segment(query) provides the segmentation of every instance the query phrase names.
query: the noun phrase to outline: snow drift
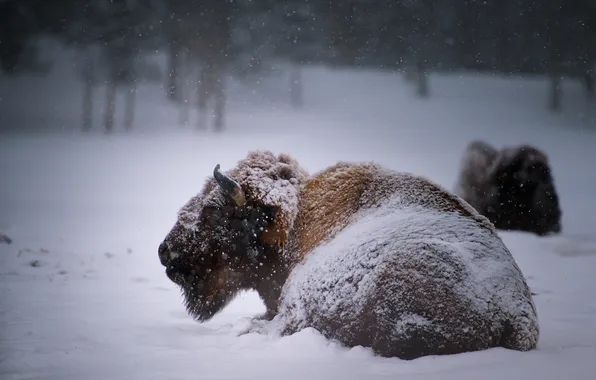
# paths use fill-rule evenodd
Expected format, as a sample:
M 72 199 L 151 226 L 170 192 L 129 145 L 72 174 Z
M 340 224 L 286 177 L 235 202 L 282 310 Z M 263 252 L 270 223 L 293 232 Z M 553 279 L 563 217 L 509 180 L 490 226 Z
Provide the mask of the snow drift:
M 276 156 L 269 152 L 252 152 L 226 175 L 242 188 L 246 202 L 239 206 L 232 199 L 229 189 L 210 180 L 201 195 L 194 198 L 182 209 L 179 220 L 160 248 L 160 257 L 169 277 L 183 289 L 188 311 L 199 320 L 207 320 L 223 309 L 239 290 L 256 289 L 265 303 L 269 318 L 277 315 L 275 323 L 285 335 L 311 327 L 346 345 L 371 347 L 379 355 L 410 359 L 428 355 L 450 354 L 500 347 L 526 351 L 536 347 L 539 331 L 535 307 L 523 274 L 489 221 L 456 196 L 420 177 L 388 170 L 378 165 L 339 163 L 307 179 L 295 161 L 286 155 Z

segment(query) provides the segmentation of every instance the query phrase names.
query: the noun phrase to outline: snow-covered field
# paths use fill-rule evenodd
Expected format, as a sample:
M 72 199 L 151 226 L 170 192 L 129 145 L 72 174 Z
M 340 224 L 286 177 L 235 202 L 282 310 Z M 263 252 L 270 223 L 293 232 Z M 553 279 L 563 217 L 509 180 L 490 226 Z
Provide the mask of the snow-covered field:
M 539 80 L 502 79 L 471 75 L 438 76 L 431 81 L 432 97 L 425 102 L 411 97 L 413 90 L 398 76 L 382 73 L 312 69 L 305 73 L 306 106 L 301 112 L 262 100 L 241 103 L 251 93 L 238 91 L 230 106 L 229 128 L 224 133 L 200 132 L 175 126 L 176 116 L 162 99 L 159 91 L 140 90 L 138 127 L 130 136 L 120 133 L 107 137 L 95 131 L 87 135 L 71 131 L 79 117 L 80 93 L 49 86 L 54 79 L 43 79 L 36 89 L 32 78 L 18 87 L 0 86 L 2 123 L 21 121 L 34 129 L 36 122 L 55 127 L 60 123 L 68 133 L 5 133 L 0 136 L 0 233 L 11 237 L 12 244 L 0 243 L 0 378 L 5 379 L 392 379 L 593 379 L 596 372 L 596 234 L 596 179 L 594 168 L 596 132 L 581 125 L 582 93 L 576 84 L 566 83 L 566 111 L 555 117 L 545 112 L 546 84 Z M 199 190 L 217 162 L 226 170 L 250 150 L 265 149 L 293 154 L 310 172 L 321 169 L 339 160 L 375 161 L 392 168 L 424 175 L 450 189 L 454 183 L 463 147 L 473 138 L 482 138 L 498 146 L 525 142 L 536 145 L 549 153 L 562 202 L 564 232 L 561 236 L 540 238 L 525 233 L 501 233 L 521 267 L 535 296 L 541 327 L 538 350 L 522 353 L 500 349 L 443 357 L 427 357 L 412 361 L 374 357 L 366 348 L 346 349 L 309 329 L 288 337 L 256 334 L 237 336 L 264 307 L 254 293 L 244 293 L 212 320 L 202 324 L 192 321 L 183 308 L 178 288 L 167 279 L 157 257 L 157 247 L 174 222 L 178 208 Z

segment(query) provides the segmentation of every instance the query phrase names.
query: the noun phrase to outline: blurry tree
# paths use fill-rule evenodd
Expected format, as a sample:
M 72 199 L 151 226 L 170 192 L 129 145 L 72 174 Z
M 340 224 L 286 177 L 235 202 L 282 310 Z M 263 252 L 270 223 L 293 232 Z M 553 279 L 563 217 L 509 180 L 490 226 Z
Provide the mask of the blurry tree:
M 549 109 L 556 111 L 561 108 L 562 91 L 561 82 L 563 77 L 568 76 L 580 78 L 584 83 L 588 95 L 593 91 L 593 67 L 596 36 L 594 24 L 596 20 L 596 3 L 592 0 L 550 0 L 546 1 L 532 0 L 489 0 L 485 1 L 465 0 L 448 0 L 453 2 L 457 16 L 458 38 L 454 41 L 458 54 L 458 66 L 462 68 L 488 72 L 514 74 L 519 73 L 547 75 L 549 79 L 548 104 Z
M 444 3 L 433 0 L 400 0 L 396 1 L 384 0 L 350 0 L 346 1 L 332 0 L 323 0 L 321 7 L 321 11 L 327 25 L 329 43 L 335 54 L 333 63 L 350 66 L 388 68 L 403 67 L 407 78 L 415 79 L 417 94 L 422 97 L 429 96 L 428 76 L 429 70 L 441 65 L 442 58 L 449 57 L 449 65 L 453 66 L 454 54 L 448 54 L 452 49 L 455 32 L 455 27 L 448 24 L 445 20 L 455 21 L 454 0 Z
M 140 79 L 138 70 L 141 59 L 142 53 L 154 49 L 158 46 L 159 28 L 160 2 L 151 0 L 111 0 L 102 4 L 95 2 L 99 6 L 96 12 L 98 21 L 102 19 L 105 26 L 98 35 L 98 40 L 102 46 L 101 61 L 105 62 L 107 73 L 107 93 L 104 129 L 108 132 L 112 130 L 114 121 L 116 92 L 117 88 L 122 88 L 125 96 L 125 106 L 124 126 L 127 130 L 131 129 L 133 124 L 137 85 Z
M 83 103 L 82 122 L 81 127 L 83 131 L 88 131 L 92 128 L 93 114 L 93 93 L 94 89 L 98 84 L 98 74 L 99 54 L 99 50 L 93 46 L 87 46 L 82 47 L 81 54 L 81 61 L 78 67 L 78 73 L 83 83 Z
M 255 76 L 260 77 L 271 74 L 275 63 L 275 49 L 278 39 L 277 33 L 281 30 L 282 26 L 279 19 L 274 12 L 276 0 L 238 0 L 237 5 L 237 14 L 232 29 L 233 42 L 230 46 L 234 58 L 231 70 L 236 77 L 243 80 Z
M 596 2 L 589 0 L 575 0 L 571 1 L 555 0 L 550 0 L 548 4 L 542 7 L 543 13 L 546 20 L 546 30 L 548 54 L 548 64 L 551 83 L 550 87 L 549 108 L 553 111 L 559 111 L 561 107 L 562 92 L 561 87 L 561 78 L 565 76 L 576 77 L 584 83 L 588 99 L 594 95 L 594 64 L 596 60 Z
M 167 51 L 167 98 L 181 105 L 180 122 L 188 123 L 191 91 L 197 94 L 198 126 L 205 128 L 208 105 L 212 102 L 215 128 L 222 128 L 226 99 L 225 78 L 230 75 L 241 77 L 270 75 L 281 62 L 290 62 L 289 99 L 294 106 L 302 105 L 302 66 L 314 63 L 338 66 L 386 68 L 411 67 L 417 95 L 425 97 L 429 95 L 428 75 L 431 70 L 462 69 L 494 73 L 547 75 L 549 79 L 548 103 L 551 110 L 561 109 L 561 77 L 573 77 L 582 81 L 588 98 L 595 98 L 594 69 L 596 58 L 596 1 L 592 0 L 340 0 L 55 0 L 0 0 L 0 71 L 13 75 L 27 71 L 43 72 L 50 66 L 40 58 L 35 46 L 36 38 L 44 33 L 58 36 L 81 51 L 80 73 L 83 79 L 83 129 L 90 129 L 94 88 L 101 83 L 106 83 L 106 108 L 103 124 L 106 132 L 113 129 L 117 88 L 126 93 L 125 128 L 133 125 L 135 96 L 145 52 Z
M 560 16 L 562 15 L 564 0 L 552 0 L 543 6 L 542 11 L 546 21 L 546 31 L 548 58 L 548 66 L 550 81 L 549 109 L 552 111 L 559 111 L 561 107 L 562 90 L 561 81 L 563 75 L 564 63 L 568 55 L 567 45 L 569 36 L 566 26 L 566 20 Z
M 595 79 L 596 59 L 596 1 L 590 0 L 582 0 L 577 2 L 577 6 L 573 15 L 571 18 L 578 20 L 574 23 L 570 23 L 573 36 L 572 40 L 576 43 L 577 50 L 574 55 L 575 59 L 575 65 L 578 69 L 577 75 L 584 83 L 586 94 L 589 101 L 595 98 L 595 87 L 594 83 Z M 565 5 L 570 6 L 567 2 Z
M 323 34 L 323 26 L 317 14 L 317 8 L 307 2 L 295 0 L 288 0 L 277 3 L 274 9 L 274 14 L 279 23 L 279 28 L 276 34 L 277 38 L 274 45 L 274 54 L 278 57 L 291 63 L 288 88 L 290 97 L 290 103 L 295 107 L 301 107 L 303 103 L 303 87 L 301 67 L 309 64 L 322 62 L 326 55 Z
M 371 29 L 366 32 L 376 37 L 369 43 L 374 47 L 379 65 L 382 67 L 398 67 L 405 68 L 405 63 L 409 60 L 408 53 L 409 45 L 408 38 L 411 32 L 410 28 L 412 15 L 404 1 L 383 0 L 378 2 L 374 15 L 371 15 Z M 374 27 L 378 28 L 375 33 Z M 408 69 L 403 72 L 410 72 Z
M 5 1 L 0 2 L 0 71 L 10 75 L 16 75 L 27 72 L 29 73 L 46 74 L 49 70 L 51 66 L 50 62 L 41 58 L 37 47 L 35 44 L 35 38 L 39 35 L 40 29 L 39 21 L 36 16 L 35 11 L 38 1 L 33 1 L 26 2 L 13 0 Z
M 367 18 L 372 14 L 371 9 L 378 3 L 374 1 L 369 2 L 356 0 L 321 0 L 319 7 L 323 20 L 326 25 L 327 35 L 327 45 L 330 50 L 331 55 L 329 63 L 337 65 L 362 65 L 362 61 L 359 62 L 359 58 L 364 58 L 363 53 L 367 50 L 367 42 L 369 37 L 362 27 L 367 23 Z
M 433 53 L 438 45 L 435 39 L 437 35 L 437 18 L 435 15 L 436 0 L 412 0 L 406 2 L 406 11 L 409 16 L 406 25 L 410 26 L 410 33 L 406 36 L 406 40 L 408 47 L 407 53 L 415 67 L 416 89 L 416 94 L 423 99 L 429 96 L 428 76 L 434 62 Z
M 143 53 L 154 50 L 160 45 L 160 20 L 163 13 L 161 0 L 60 0 L 56 4 L 60 3 L 68 11 L 64 13 L 66 20 L 58 25 L 53 25 L 52 30 L 68 44 L 79 49 L 81 56 L 79 71 L 84 87 L 82 129 L 87 130 L 91 128 L 93 101 L 93 89 L 103 82 L 106 86 L 106 102 L 104 113 L 103 128 L 106 133 L 113 132 L 117 90 L 121 89 L 125 96 L 124 127 L 128 130 L 133 127 L 137 84 L 140 79 L 138 68 L 143 64 Z M 74 6 L 75 1 L 78 6 Z
M 185 47 L 184 42 L 188 40 L 193 33 L 192 29 L 194 24 L 191 20 L 196 6 L 194 2 L 182 0 L 165 0 L 166 12 L 164 19 L 167 50 L 167 75 L 166 94 L 167 98 L 176 103 L 180 102 L 183 96 L 180 92 L 180 79 L 179 75 L 182 64 L 181 60 L 184 53 Z
M 197 66 L 199 74 L 197 81 L 197 98 L 198 119 L 197 126 L 202 129 L 206 127 L 207 106 L 210 100 L 214 100 L 214 110 L 213 117 L 215 129 L 219 130 L 223 128 L 226 97 L 225 92 L 226 85 L 225 80 L 231 59 L 231 37 L 234 12 L 234 3 L 227 0 L 205 0 L 201 1 L 167 0 L 169 15 L 166 30 L 168 48 L 168 97 L 175 102 L 187 102 L 186 96 L 181 91 L 181 80 L 180 75 L 182 71 L 192 72 L 191 68 Z

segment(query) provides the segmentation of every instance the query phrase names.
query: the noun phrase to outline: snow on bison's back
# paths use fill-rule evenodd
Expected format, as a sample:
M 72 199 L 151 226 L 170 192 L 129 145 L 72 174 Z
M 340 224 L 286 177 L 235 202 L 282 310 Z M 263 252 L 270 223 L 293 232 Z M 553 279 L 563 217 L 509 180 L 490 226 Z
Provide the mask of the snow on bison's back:
M 526 351 L 536 347 L 539 331 L 535 307 L 523 276 L 510 253 L 489 223 L 459 199 L 419 178 L 403 174 L 388 172 L 377 178 L 382 184 L 395 183 L 395 192 L 371 207 L 364 207 L 354 214 L 348 226 L 327 242 L 314 249 L 292 272 L 283 289 L 278 317 L 284 334 L 290 334 L 307 327 L 314 327 L 327 337 L 338 340 L 347 345 L 371 347 L 378 355 L 411 359 L 427 355 L 451 354 L 497 347 Z M 412 186 L 421 188 L 412 192 Z

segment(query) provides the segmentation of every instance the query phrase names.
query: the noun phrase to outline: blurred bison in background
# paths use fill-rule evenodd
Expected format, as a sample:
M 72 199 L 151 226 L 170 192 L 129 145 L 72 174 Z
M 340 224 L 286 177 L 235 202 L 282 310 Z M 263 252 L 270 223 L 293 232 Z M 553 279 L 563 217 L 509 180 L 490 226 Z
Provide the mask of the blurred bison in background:
M 487 143 L 478 140 L 470 142 L 465 151 L 455 192 L 494 224 L 497 229 L 525 231 L 543 235 L 561 232 L 561 211 L 548 159 L 545 153 L 534 147 L 526 145 L 505 148 L 499 151 Z
M 339 163 L 310 177 L 291 156 L 253 151 L 231 171 L 222 174 L 217 166 L 201 193 L 189 200 L 179 213 L 179 218 L 158 249 L 159 257 L 168 277 L 182 289 L 187 310 L 197 321 L 208 320 L 222 310 L 240 290 L 256 290 L 266 305 L 267 315 L 253 321 L 252 332 L 264 323 L 285 335 L 311 327 L 347 346 L 364 346 L 383 356 L 410 359 L 426 355 L 450 354 L 500 347 L 526 351 L 536 347 L 539 329 L 535 306 L 521 270 L 489 221 L 456 196 L 422 178 L 389 170 L 374 164 Z

